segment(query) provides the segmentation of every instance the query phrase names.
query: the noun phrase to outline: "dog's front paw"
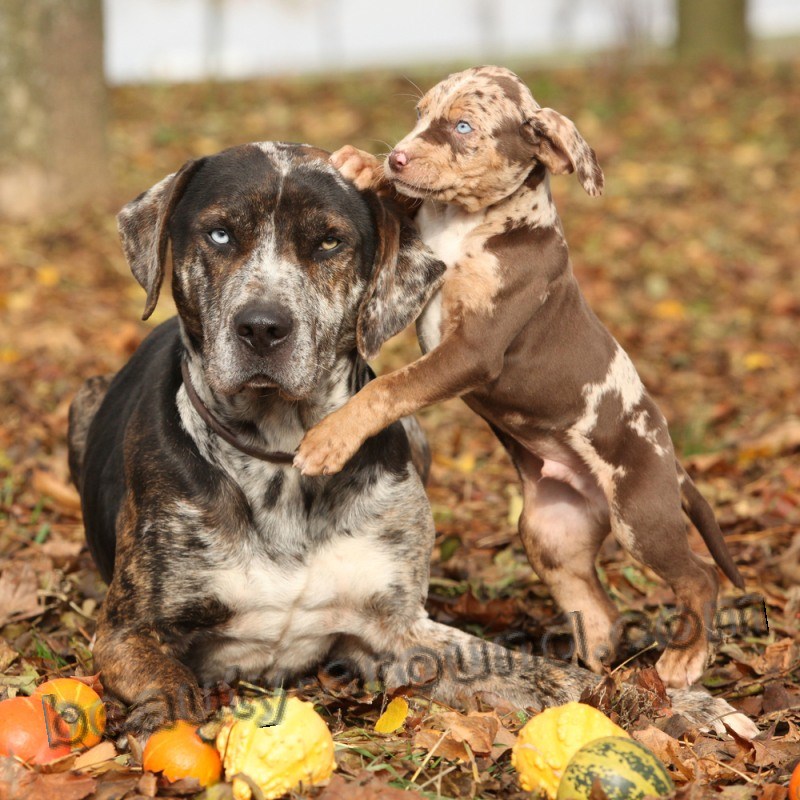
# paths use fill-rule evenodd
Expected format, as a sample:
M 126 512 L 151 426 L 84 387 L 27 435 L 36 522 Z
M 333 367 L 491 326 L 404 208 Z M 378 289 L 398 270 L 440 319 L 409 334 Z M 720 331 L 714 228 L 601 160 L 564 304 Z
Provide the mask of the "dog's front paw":
M 205 718 L 199 692 L 189 688 L 178 696 L 167 696 L 160 693 L 153 693 L 148 696 L 143 696 L 135 702 L 128 714 L 123 727 L 124 732 L 144 739 L 157 730 L 170 727 L 180 720 L 201 724 Z
M 376 188 L 383 181 L 383 171 L 381 162 L 374 156 L 348 144 L 331 154 L 330 162 L 345 178 L 353 182 L 359 190 Z
M 327 417 L 305 434 L 294 460 L 294 466 L 299 469 L 303 475 L 311 476 L 326 475 L 338 473 L 359 449 L 365 439 L 346 422 L 347 418 L 340 410 Z

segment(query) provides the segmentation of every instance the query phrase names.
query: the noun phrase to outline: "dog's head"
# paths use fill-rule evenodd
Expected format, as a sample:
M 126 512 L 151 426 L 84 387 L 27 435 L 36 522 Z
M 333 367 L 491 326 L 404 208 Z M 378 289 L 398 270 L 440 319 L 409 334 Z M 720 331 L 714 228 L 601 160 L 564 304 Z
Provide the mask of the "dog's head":
M 327 163 L 328 153 L 308 146 L 258 142 L 189 162 L 124 207 L 118 218 L 123 248 L 133 273 L 147 293 L 144 319 L 153 313 L 164 277 L 167 251 L 172 244 L 173 294 L 188 342 L 201 356 L 206 379 L 213 390 L 229 395 L 247 389 L 275 387 L 294 399 L 308 396 L 331 369 L 336 359 L 357 349 L 365 359 L 374 355 L 382 343 L 414 319 L 440 282 L 445 268 L 421 242 L 411 223 L 395 208 L 368 192 L 360 193 Z
M 418 122 L 412 131 L 398 143 L 386 161 L 385 174 L 400 192 L 409 196 L 457 203 L 472 211 L 491 205 L 517 190 L 538 160 L 553 174 L 576 172 L 585 190 L 592 196 L 602 193 L 603 176 L 594 152 L 583 139 L 572 122 L 554 110 L 540 107 L 522 81 L 510 70 L 494 66 L 482 66 L 452 74 L 425 94 L 417 106 Z

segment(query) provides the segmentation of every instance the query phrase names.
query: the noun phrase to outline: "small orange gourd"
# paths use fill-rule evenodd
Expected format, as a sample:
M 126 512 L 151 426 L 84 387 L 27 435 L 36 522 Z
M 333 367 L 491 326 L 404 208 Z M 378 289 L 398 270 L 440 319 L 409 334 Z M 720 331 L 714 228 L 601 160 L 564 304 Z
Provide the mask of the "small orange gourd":
M 197 732 L 197 726 L 187 721 L 178 721 L 173 726 L 158 731 L 151 735 L 146 744 L 143 755 L 143 766 L 146 771 L 161 772 L 169 781 L 176 781 L 183 778 L 195 778 L 204 787 L 218 782 L 221 776 L 222 766 L 219 754 L 215 748 L 201 739 Z
M 74 747 L 88 748 L 100 743 L 106 724 L 106 711 L 101 698 L 94 690 L 81 681 L 71 678 L 58 678 L 46 682 L 37 687 L 33 695 L 45 698 L 47 702 L 61 718 L 69 729 L 68 737 L 69 744 Z
M 800 800 L 800 763 L 798 763 L 793 772 L 790 781 L 788 789 L 788 800 Z
M 0 702 L 0 755 L 13 756 L 32 764 L 44 764 L 70 754 L 71 748 L 65 741 L 68 733 L 63 723 L 55 712 L 42 702 L 41 696 L 11 698 Z

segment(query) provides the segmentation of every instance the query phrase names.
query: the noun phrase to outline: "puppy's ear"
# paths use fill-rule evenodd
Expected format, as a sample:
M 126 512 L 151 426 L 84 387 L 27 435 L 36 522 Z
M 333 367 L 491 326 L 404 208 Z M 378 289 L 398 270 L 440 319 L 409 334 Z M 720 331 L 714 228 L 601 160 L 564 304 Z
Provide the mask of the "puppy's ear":
M 402 330 L 418 316 L 431 296 L 442 283 L 445 267 L 422 241 L 411 220 L 391 199 L 377 197 L 373 192 L 365 192 L 364 196 L 369 200 L 378 231 L 379 239 L 371 276 L 359 309 L 357 324 L 357 349 L 365 360 L 375 356 L 383 343 Z
M 146 303 L 142 319 L 147 319 L 155 308 L 164 278 L 168 239 L 168 221 L 175 207 L 181 198 L 191 178 L 204 160 L 200 159 L 187 162 L 179 171 L 168 176 L 125 206 L 117 215 L 118 227 L 124 253 L 134 276 L 147 293 Z
M 604 177 L 594 151 L 585 141 L 571 120 L 550 108 L 537 108 L 522 126 L 522 135 L 534 148 L 535 157 L 543 163 L 552 174 L 564 174 L 576 171 L 582 186 L 589 195 L 596 196 L 602 194 L 604 183 Z

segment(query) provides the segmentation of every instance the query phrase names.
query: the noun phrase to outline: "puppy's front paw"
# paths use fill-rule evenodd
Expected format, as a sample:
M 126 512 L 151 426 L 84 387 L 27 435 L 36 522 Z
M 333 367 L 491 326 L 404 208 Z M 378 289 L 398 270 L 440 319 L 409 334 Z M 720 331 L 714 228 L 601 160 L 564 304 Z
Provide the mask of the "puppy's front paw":
M 331 154 L 330 162 L 345 178 L 353 182 L 359 190 L 376 188 L 383 181 L 383 170 L 380 161 L 374 156 L 348 144 Z
M 342 412 L 335 412 L 307 432 L 300 445 L 294 460 L 294 466 L 299 469 L 303 475 L 314 476 L 338 473 L 359 449 L 364 440 L 355 430 L 342 419 Z

